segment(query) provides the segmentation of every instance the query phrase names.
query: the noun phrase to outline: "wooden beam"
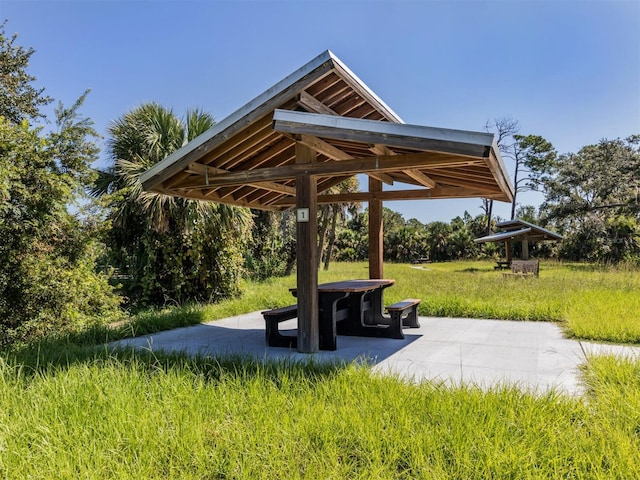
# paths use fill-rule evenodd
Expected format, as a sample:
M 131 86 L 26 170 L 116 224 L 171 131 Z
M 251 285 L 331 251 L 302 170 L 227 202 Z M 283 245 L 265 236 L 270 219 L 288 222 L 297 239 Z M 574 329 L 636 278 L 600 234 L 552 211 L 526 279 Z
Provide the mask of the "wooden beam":
M 281 110 L 274 110 L 273 123 L 274 130 L 285 133 L 314 135 L 322 138 L 339 139 L 368 144 L 381 144 L 395 147 L 416 149 L 424 151 L 444 152 L 480 158 L 488 157 L 491 149 L 492 134 L 401 124 L 347 117 Z
M 310 112 L 314 113 L 318 113 L 330 115 L 337 115 L 337 113 L 325 104 L 320 101 L 305 91 L 302 91 L 297 98 L 297 102 L 299 106 Z
M 206 196 L 198 191 L 188 191 L 179 189 L 169 190 L 162 189 L 159 185 L 151 191 L 171 196 L 183 198 L 191 200 L 211 201 L 234 206 L 251 208 L 260 210 L 277 211 L 282 211 L 285 207 L 278 205 L 268 205 L 257 202 L 251 202 L 230 200 L 218 198 L 216 195 L 210 196 Z
M 302 134 L 300 137 L 300 142 L 306 145 L 329 158 L 336 161 L 353 160 L 355 157 L 332 145 L 315 136 Z M 394 180 L 390 176 L 383 173 L 370 173 L 369 176 L 377 179 L 387 184 L 392 185 Z
M 433 189 L 421 189 L 399 190 L 385 191 L 377 193 L 362 192 L 339 194 L 318 195 L 317 200 L 319 204 L 349 203 L 360 202 L 369 202 L 376 198 L 385 201 L 416 200 L 445 199 L 443 198 L 489 198 L 498 199 L 502 194 L 495 191 L 489 192 L 479 189 L 475 189 L 452 187 L 437 187 Z M 272 206 L 289 207 L 293 205 L 292 199 L 282 199 L 269 204 Z
M 417 181 L 420 184 L 428 188 L 436 188 L 436 182 L 432 179 L 423 173 L 417 170 L 403 170 L 403 173 Z M 394 156 L 398 154 L 392 150 L 385 145 L 377 144 L 369 146 L 369 150 L 373 153 L 377 155 Z
M 372 199 L 368 202 L 369 232 L 369 245 L 368 249 L 369 255 L 369 278 L 374 279 L 383 279 L 383 207 L 382 200 L 375 195 L 382 193 L 382 182 L 369 178 L 369 191 L 372 195 Z
M 194 163 L 188 167 L 186 171 L 190 173 L 196 173 L 200 175 L 200 177 L 178 185 L 176 185 L 172 188 L 176 188 L 188 190 L 198 190 L 209 189 L 213 186 L 206 180 L 216 175 L 227 174 L 231 172 L 223 169 L 203 165 L 198 163 Z M 250 186 L 289 195 L 295 195 L 295 188 L 277 183 L 268 181 L 264 182 L 253 182 L 246 184 Z M 202 178 L 202 174 L 207 177 L 204 179 Z
M 216 187 L 236 185 L 244 185 L 257 182 L 289 180 L 294 178 L 301 174 L 309 174 L 323 176 L 339 175 L 346 176 L 362 173 L 373 174 L 402 170 L 446 165 L 458 167 L 468 164 L 470 160 L 466 158 L 458 158 L 447 155 L 442 156 L 436 153 L 426 152 L 399 155 L 358 158 L 351 160 L 338 161 L 309 164 L 297 164 L 275 167 L 233 172 L 217 175 L 209 180 L 209 186 Z
M 418 170 L 403 170 L 403 173 L 416 181 L 420 184 L 428 188 L 435 188 L 437 184 L 433 179 Z
M 298 351 L 305 353 L 314 353 L 319 351 L 319 325 L 318 294 L 317 290 L 318 280 L 317 235 L 317 224 L 316 181 L 313 175 L 305 173 L 303 169 L 296 178 L 297 189 L 296 200 L 297 213 L 304 209 L 307 222 L 298 220 L 296 230 L 297 278 L 298 328 Z M 317 155 L 315 151 L 299 142 L 296 146 L 296 164 L 304 166 L 312 165 Z
M 299 138 L 300 143 L 333 160 L 341 161 L 354 159 L 353 156 L 313 135 L 302 134 Z

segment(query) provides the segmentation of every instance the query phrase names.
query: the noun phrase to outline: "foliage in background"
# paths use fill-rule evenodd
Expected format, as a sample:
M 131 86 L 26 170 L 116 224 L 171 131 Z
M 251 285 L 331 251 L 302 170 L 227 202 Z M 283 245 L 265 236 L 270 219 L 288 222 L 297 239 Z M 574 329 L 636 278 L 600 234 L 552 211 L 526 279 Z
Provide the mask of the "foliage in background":
M 118 317 L 120 300 L 113 292 L 105 276 L 96 273 L 95 264 L 100 247 L 96 240 L 100 227 L 88 218 L 80 216 L 81 208 L 78 202 L 94 175 L 89 165 L 97 158 L 96 134 L 91 120 L 80 116 L 78 112 L 86 97 L 87 91 L 69 109 L 59 105 L 55 111 L 56 123 L 52 132 L 46 133 L 28 122 L 45 118 L 39 109 L 52 101 L 41 88 L 34 87 L 35 77 L 28 73 L 27 68 L 34 50 L 16 45 L 17 35 L 6 37 L 4 22 L 0 26 L 0 346 L 26 341 L 54 332 L 82 329 L 88 325 L 106 322 Z M 72 205 L 75 213 L 69 212 Z
M 112 164 L 101 173 L 92 193 L 102 198 L 108 209 L 108 218 L 112 227 L 106 239 L 108 250 L 107 262 L 117 268 L 123 285 L 123 291 L 133 305 L 161 305 L 172 302 L 199 301 L 215 301 L 238 293 L 238 284 L 250 223 L 249 210 L 209 202 L 183 199 L 143 190 L 138 176 L 213 125 L 214 121 L 210 115 L 196 110 L 188 112 L 183 121 L 171 111 L 153 102 L 133 109 L 109 125 L 108 149 Z
M 245 255 L 245 271 L 248 277 L 255 280 L 263 280 L 270 277 L 277 277 L 289 275 L 294 268 L 296 259 L 295 225 L 293 216 L 288 212 L 275 212 L 252 210 L 253 216 L 253 224 L 251 232 L 251 238 L 248 243 Z
M 118 314 L 119 299 L 114 295 L 106 277 L 95 272 L 95 261 L 98 247 L 95 241 L 95 226 L 82 221 L 68 211 L 68 205 L 76 200 L 84 187 L 92 178 L 90 163 L 96 158 L 97 148 L 91 138 L 96 136 L 90 120 L 78 117 L 77 111 L 84 99 L 83 95 L 72 108 L 66 109 L 61 106 L 56 110 L 58 131 L 44 136 L 40 129 L 30 127 L 25 119 L 16 125 L 0 115 L 0 254 L 0 345 L 31 338 L 54 330 L 78 327 L 91 322 L 107 321 Z
M 548 221 L 566 236 L 559 255 L 563 258 L 572 260 L 579 259 L 602 262 L 640 261 L 640 134 L 625 139 L 603 140 L 595 145 L 584 146 L 577 154 L 563 154 L 548 177 L 542 182 L 546 198 L 541 210 Z
M 4 117 L 10 122 L 16 124 L 24 120 L 34 120 L 43 117 L 39 108 L 50 103 L 52 99 L 44 94 L 44 87 L 36 88 L 31 84 L 37 79 L 28 73 L 27 69 L 31 57 L 36 51 L 32 48 L 25 48 L 16 44 L 17 34 L 8 37 L 5 31 L 6 19 L 0 26 L 0 85 L 0 116 Z

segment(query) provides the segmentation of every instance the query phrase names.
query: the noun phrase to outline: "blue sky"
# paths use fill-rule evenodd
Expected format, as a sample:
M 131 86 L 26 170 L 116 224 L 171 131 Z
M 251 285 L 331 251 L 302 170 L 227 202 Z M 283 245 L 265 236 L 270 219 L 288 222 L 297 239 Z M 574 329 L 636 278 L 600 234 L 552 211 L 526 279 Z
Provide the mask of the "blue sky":
M 143 102 L 156 101 L 181 114 L 188 108 L 203 108 L 220 120 L 328 48 L 408 123 L 482 131 L 487 120 L 508 116 L 518 119 L 523 134 L 538 134 L 552 142 L 560 152 L 573 152 L 600 139 L 621 137 L 640 132 L 640 1 L 326 1 L 322 2 L 300 1 L 60 1 L 0 0 L 0 19 L 8 19 L 7 33 L 19 33 L 19 44 L 36 49 L 29 69 L 49 95 L 70 105 L 87 87 L 92 90 L 82 112 L 93 119 L 104 136 L 109 122 Z M 387 206 L 419 221 L 449 220 L 467 210 L 474 216 L 480 213 L 480 199 L 403 202 L 389 202 Z M 494 212 L 507 219 L 509 204 L 497 203 Z M 522 195 L 523 203 L 536 204 L 541 200 L 537 194 Z

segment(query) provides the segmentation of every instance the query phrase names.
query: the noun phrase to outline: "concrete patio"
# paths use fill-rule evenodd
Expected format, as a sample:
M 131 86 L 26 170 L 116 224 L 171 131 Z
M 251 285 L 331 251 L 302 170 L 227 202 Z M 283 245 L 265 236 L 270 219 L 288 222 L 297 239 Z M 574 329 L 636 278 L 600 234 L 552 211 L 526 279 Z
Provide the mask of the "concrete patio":
M 411 381 L 431 380 L 451 385 L 472 384 L 487 388 L 502 384 L 515 384 L 527 390 L 543 393 L 552 389 L 573 395 L 583 392 L 578 370 L 588 354 L 608 354 L 640 356 L 640 347 L 619 346 L 571 340 L 564 337 L 558 325 L 552 323 L 448 318 L 420 317 L 421 329 L 404 329 L 405 340 L 339 336 L 337 351 L 323 351 L 312 355 L 282 348 L 272 348 L 265 345 L 265 323 L 259 311 L 217 321 L 121 341 L 113 344 L 125 347 L 132 346 L 156 351 L 181 352 L 211 356 L 241 354 L 260 359 L 290 359 L 298 361 L 366 361 L 376 372 L 396 374 Z M 295 336 L 296 319 L 280 323 L 281 332 Z

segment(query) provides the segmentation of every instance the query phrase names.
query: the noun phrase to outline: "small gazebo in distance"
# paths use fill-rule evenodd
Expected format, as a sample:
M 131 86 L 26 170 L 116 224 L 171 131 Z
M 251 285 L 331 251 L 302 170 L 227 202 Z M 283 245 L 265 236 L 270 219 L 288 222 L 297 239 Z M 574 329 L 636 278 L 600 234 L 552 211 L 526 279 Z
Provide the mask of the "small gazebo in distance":
M 491 235 L 475 239 L 475 243 L 500 242 L 504 242 L 505 246 L 506 262 L 499 262 L 499 266 L 503 266 L 508 267 L 511 262 L 511 243 L 514 241 L 520 241 L 522 245 L 522 259 L 526 261 L 529 257 L 529 242 L 548 241 L 557 241 L 563 238 L 561 235 L 534 224 L 525 221 L 520 219 L 514 219 L 498 223 L 496 227 L 504 231 Z

